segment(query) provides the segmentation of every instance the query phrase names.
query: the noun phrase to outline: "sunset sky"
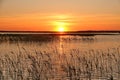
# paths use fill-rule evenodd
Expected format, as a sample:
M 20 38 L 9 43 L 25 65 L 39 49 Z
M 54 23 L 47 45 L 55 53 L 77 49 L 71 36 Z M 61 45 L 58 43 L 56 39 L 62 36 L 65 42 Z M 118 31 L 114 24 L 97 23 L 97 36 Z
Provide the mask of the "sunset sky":
M 16 30 L 29 31 L 54 31 L 61 30 L 61 32 L 64 28 L 64 31 L 75 30 L 73 31 L 84 30 L 120 30 L 120 0 L 0 0 L 0 30 Z

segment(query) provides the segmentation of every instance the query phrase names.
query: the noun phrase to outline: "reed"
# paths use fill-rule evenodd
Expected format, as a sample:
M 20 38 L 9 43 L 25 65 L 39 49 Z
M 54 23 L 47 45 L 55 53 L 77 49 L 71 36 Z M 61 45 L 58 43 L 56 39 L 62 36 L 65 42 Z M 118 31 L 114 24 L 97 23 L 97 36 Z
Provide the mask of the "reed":
M 38 51 L 36 50 L 32 51 L 32 54 L 30 51 L 23 47 L 21 47 L 20 43 L 21 39 L 23 39 L 22 37 L 18 39 L 16 35 L 13 36 L 15 37 L 11 37 L 7 35 L 7 37 L 2 36 L 1 38 L 0 36 L 0 40 L 5 39 L 5 41 L 14 41 L 16 44 L 17 50 L 18 48 L 17 53 L 13 51 L 6 53 L 1 56 L 0 57 L 0 80 L 57 80 L 91 80 L 95 79 L 104 80 L 114 80 L 114 78 L 120 79 L 120 48 L 119 46 L 114 48 L 108 48 L 106 51 L 97 49 L 99 50 L 92 49 L 84 51 L 82 51 L 79 49 L 72 49 L 68 52 L 70 53 L 64 53 L 66 52 L 62 51 L 62 55 L 58 50 L 57 47 L 54 47 L 53 52 L 54 53 L 52 53 L 45 51 Z M 32 42 L 32 41 L 28 41 L 29 43 L 27 44 L 31 44 Z M 52 41 L 50 37 L 49 39 Z M 66 41 L 68 40 L 63 39 Z M 30 40 L 32 38 L 28 39 Z M 70 41 L 72 40 L 70 39 L 69 39 Z M 41 43 L 39 42 L 38 42 L 39 44 Z M 64 47 L 65 46 L 61 47 L 64 48 Z

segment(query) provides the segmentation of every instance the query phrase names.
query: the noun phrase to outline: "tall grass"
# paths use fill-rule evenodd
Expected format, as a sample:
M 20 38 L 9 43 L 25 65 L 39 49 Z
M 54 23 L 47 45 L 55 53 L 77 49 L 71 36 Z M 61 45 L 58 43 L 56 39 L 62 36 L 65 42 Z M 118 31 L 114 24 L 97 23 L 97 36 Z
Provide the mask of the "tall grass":
M 72 49 L 66 54 L 63 50 L 62 54 L 59 54 L 59 52 L 55 46 L 54 49 L 54 53 L 39 51 L 34 50 L 33 53 L 31 53 L 26 49 L 24 47 L 20 47 L 19 42 L 19 41 L 16 37 L 15 41 L 14 38 L 10 38 L 14 41 L 17 42 L 18 51 L 17 53 L 13 51 L 12 51 L 1 56 L 0 57 L 0 80 L 91 80 L 95 79 L 104 80 L 112 80 L 116 79 L 119 80 L 120 78 L 120 48 L 119 46 L 114 48 L 109 48 L 104 51 L 105 50 L 99 50 L 92 49 L 84 51 L 82 51 L 79 49 Z M 9 40 L 10 42 L 10 39 L 8 36 Z M 6 37 L 5 39 L 7 39 Z M 2 52 L 1 54 L 3 54 Z

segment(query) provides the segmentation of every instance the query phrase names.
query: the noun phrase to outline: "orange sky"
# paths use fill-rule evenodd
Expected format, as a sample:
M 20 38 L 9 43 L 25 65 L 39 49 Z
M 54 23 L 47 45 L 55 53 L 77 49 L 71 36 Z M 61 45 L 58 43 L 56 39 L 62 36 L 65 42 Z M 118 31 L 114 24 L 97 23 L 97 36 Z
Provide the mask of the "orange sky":
M 26 30 L 35 31 L 49 31 L 58 30 L 59 27 L 64 27 L 66 31 L 71 30 L 77 31 L 78 30 L 120 30 L 120 3 L 118 0 L 97 0 L 99 1 L 87 0 L 84 1 L 80 0 L 70 0 L 72 1 L 66 0 L 57 1 L 53 0 L 52 2 L 48 0 L 42 1 L 36 0 L 25 0 L 2 0 L 4 1 L 0 2 L 0 10 L 1 8 L 0 15 L 0 30 L 21 30 L 28 31 Z M 109 1 L 109 5 L 107 2 Z

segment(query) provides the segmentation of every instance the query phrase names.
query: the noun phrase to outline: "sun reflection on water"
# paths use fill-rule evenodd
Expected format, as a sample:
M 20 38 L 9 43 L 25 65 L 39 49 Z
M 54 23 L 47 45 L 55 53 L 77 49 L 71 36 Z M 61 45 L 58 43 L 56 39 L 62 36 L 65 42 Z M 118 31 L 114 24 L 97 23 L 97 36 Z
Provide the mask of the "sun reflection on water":
M 64 36 L 60 36 L 60 45 L 59 46 L 60 54 L 63 54 L 63 42 L 62 37 Z

